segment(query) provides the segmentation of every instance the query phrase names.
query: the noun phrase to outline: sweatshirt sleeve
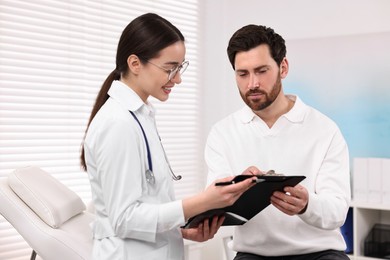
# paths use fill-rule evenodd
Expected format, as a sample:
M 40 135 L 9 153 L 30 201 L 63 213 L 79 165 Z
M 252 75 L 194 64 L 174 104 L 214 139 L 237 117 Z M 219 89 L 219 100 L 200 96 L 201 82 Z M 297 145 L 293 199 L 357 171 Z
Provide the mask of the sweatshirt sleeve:
M 304 214 L 300 215 L 301 219 L 310 225 L 323 229 L 334 229 L 343 226 L 349 206 L 351 198 L 350 185 L 350 179 L 349 156 L 347 145 L 339 130 L 335 132 L 316 179 L 315 182 L 314 192 L 309 193 L 308 207 Z

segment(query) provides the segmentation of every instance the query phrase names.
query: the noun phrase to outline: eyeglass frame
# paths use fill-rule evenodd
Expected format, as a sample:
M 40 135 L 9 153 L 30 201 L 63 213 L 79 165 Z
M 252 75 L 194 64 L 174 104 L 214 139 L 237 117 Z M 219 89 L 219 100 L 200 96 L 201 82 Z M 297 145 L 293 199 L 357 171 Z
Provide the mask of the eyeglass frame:
M 178 72 L 181 76 L 184 73 L 189 65 L 189 61 L 184 61 L 180 64 L 176 66 L 171 69 L 166 69 L 154 63 L 149 61 L 150 60 L 146 60 L 146 62 L 151 64 L 164 71 L 168 74 L 168 81 L 171 81 L 177 74 Z M 183 69 L 183 71 L 179 71 L 182 69 Z

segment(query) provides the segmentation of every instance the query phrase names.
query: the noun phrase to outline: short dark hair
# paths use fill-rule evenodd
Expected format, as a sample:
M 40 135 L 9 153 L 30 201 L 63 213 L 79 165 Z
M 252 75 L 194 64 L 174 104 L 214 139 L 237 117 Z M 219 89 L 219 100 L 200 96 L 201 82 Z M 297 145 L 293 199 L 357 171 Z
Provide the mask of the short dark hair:
M 272 57 L 279 66 L 286 55 L 286 50 L 285 41 L 279 34 L 275 33 L 273 29 L 262 25 L 257 25 L 251 24 L 241 28 L 234 33 L 229 41 L 227 49 L 228 58 L 234 70 L 235 68 L 235 58 L 237 53 L 243 51 L 248 51 L 260 45 L 264 44 L 268 45 Z

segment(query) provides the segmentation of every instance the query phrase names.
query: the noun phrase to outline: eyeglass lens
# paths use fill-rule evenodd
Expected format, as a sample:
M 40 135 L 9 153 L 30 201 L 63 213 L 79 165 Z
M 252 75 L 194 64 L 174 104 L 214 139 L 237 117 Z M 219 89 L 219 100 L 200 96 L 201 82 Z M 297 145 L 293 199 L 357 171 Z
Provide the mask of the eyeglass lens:
M 188 61 L 184 61 L 183 63 L 175 68 L 169 73 L 168 78 L 170 80 L 175 77 L 178 72 L 181 76 L 185 71 L 187 68 L 189 64 L 189 62 Z

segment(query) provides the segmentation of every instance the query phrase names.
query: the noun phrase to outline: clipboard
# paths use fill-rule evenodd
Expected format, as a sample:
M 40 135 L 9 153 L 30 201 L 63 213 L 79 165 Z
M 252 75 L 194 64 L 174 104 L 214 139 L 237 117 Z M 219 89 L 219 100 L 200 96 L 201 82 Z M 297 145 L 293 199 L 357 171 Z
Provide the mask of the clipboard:
M 268 206 L 270 205 L 270 198 L 275 191 L 283 191 L 284 187 L 289 186 L 295 186 L 307 177 L 299 175 L 290 176 L 280 175 L 258 175 L 255 185 L 243 193 L 237 201 L 233 205 L 223 208 L 210 210 L 202 213 L 189 219 L 185 225 L 181 228 L 192 228 L 196 227 L 207 218 L 211 219 L 215 216 L 226 216 L 222 226 L 240 225 L 244 224 Z M 232 184 L 243 180 L 247 178 L 253 178 L 253 175 L 237 175 L 231 182 L 216 183 L 217 186 Z

